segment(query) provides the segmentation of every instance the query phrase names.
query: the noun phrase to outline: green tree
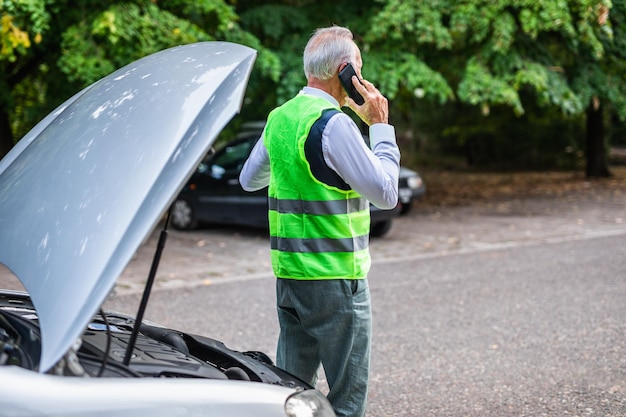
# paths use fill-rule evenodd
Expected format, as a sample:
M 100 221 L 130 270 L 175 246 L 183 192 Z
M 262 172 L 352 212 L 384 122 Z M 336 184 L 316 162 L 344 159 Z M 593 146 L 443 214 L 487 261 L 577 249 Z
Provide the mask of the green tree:
M 45 8 L 45 2 L 41 0 L 26 0 L 18 2 L 4 0 L 0 2 L 0 70 L 3 75 L 0 79 L 0 156 L 5 154 L 13 145 L 11 126 L 9 116 L 9 109 L 16 107 L 12 92 L 14 87 L 24 80 L 25 74 L 32 65 L 31 52 L 36 46 L 42 42 L 43 36 L 49 29 L 50 17 Z
M 607 105 L 622 120 L 626 120 L 626 65 L 624 43 L 626 39 L 624 1 L 612 5 L 609 0 L 431 0 L 382 0 L 383 10 L 373 17 L 367 37 L 368 49 L 380 57 L 372 61 L 381 66 L 372 73 L 380 75 L 378 82 L 392 98 L 402 94 L 433 99 L 443 103 L 453 100 L 479 107 L 484 116 L 488 116 L 492 106 L 506 106 L 518 115 L 524 114 L 528 98 L 540 106 L 558 108 L 562 113 L 575 115 L 586 112 L 588 136 L 586 158 L 588 176 L 607 176 L 609 172 L 606 162 L 602 123 Z
M 171 0 L 160 2 L 153 0 L 115 1 L 83 0 L 78 5 L 66 0 L 2 0 L 0 70 L 3 74 L 0 97 L 0 155 L 4 155 L 14 143 L 14 138 L 22 135 L 49 111 L 75 92 L 124 65 L 143 56 L 176 45 L 209 40 L 226 40 L 248 45 L 258 50 L 257 68 L 259 78 L 277 79 L 280 66 L 278 58 L 260 43 L 252 34 L 241 29 L 235 9 L 223 0 Z
M 260 94 L 254 98 L 258 101 L 254 117 L 264 118 L 269 110 L 295 95 L 306 82 L 302 65 L 302 54 L 307 41 L 316 28 L 337 24 L 351 28 L 357 37 L 357 42 L 363 40 L 358 36 L 365 33 L 369 19 L 380 7 L 377 0 L 346 1 L 310 0 L 282 0 L 267 2 L 260 2 L 256 0 L 237 0 L 237 12 L 241 17 L 241 24 L 244 29 L 254 34 L 262 43 L 279 57 L 281 64 L 280 78 L 276 83 L 270 81 L 258 86 Z

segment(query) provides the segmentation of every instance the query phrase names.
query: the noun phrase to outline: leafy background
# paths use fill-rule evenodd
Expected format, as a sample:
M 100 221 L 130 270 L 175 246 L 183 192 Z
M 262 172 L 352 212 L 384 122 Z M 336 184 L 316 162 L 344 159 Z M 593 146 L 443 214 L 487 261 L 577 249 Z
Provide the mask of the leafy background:
M 129 62 L 162 49 L 181 44 L 215 39 L 244 43 L 259 51 L 242 112 L 224 133 L 223 142 L 233 136 L 243 121 L 262 120 L 273 107 L 292 97 L 305 83 L 300 54 L 314 28 L 335 24 L 351 28 L 362 51 L 365 64 L 363 72 L 390 99 L 392 122 L 396 127 L 403 156 L 403 164 L 424 172 L 477 172 L 563 171 L 587 178 L 615 176 L 620 160 L 613 158 L 611 151 L 626 147 L 626 2 L 605 0 L 366 0 L 358 2 L 343 0 L 285 0 L 281 1 L 221 0 L 96 0 L 0 0 L 0 156 L 4 153 L 42 117 L 76 91 Z M 426 179 L 436 185 L 435 176 Z

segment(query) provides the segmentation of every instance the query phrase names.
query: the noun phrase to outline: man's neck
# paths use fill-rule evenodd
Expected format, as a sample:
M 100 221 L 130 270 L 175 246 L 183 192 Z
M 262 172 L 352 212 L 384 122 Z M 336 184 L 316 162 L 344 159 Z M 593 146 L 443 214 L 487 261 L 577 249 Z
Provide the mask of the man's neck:
M 319 89 L 327 93 L 333 97 L 342 107 L 345 102 L 345 92 L 338 79 L 336 80 L 332 79 L 328 80 L 320 80 L 316 78 L 311 77 L 308 81 L 307 86 L 310 87 Z

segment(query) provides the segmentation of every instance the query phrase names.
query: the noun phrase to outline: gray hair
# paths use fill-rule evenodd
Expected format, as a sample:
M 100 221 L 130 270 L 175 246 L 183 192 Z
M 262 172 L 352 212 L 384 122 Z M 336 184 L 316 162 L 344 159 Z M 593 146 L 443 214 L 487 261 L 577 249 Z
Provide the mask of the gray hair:
M 323 80 L 329 79 L 334 75 L 341 63 L 350 62 L 356 65 L 357 47 L 353 40 L 353 35 L 351 31 L 345 27 L 335 26 L 317 29 L 310 38 L 304 50 L 303 58 L 304 68 L 304 72 L 307 79 L 313 77 Z

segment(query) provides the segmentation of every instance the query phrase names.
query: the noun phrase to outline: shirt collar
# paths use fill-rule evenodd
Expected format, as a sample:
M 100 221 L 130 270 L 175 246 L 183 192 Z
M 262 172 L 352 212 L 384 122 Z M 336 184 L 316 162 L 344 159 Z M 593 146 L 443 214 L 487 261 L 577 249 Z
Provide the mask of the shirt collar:
M 322 90 L 317 88 L 306 86 L 299 92 L 302 94 L 310 95 L 315 97 L 322 98 L 328 101 L 332 104 L 337 107 L 340 107 L 339 104 L 336 99 L 329 94 Z

